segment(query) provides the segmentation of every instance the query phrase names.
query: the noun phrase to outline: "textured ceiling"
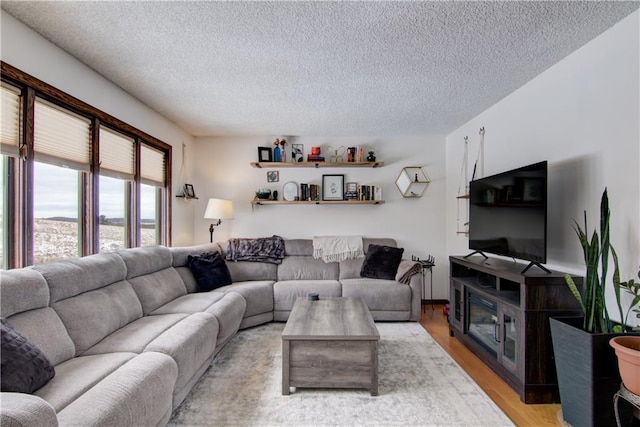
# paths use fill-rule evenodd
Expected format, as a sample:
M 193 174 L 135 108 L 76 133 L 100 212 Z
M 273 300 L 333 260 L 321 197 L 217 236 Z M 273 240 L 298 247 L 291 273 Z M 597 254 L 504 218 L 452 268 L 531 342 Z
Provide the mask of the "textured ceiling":
M 29 2 L 1 0 L 1 8 L 193 135 L 269 135 L 326 136 L 405 135 L 449 133 L 639 8 L 640 3 L 634 2 L 215 2 L 186 1 L 172 2 L 137 1 L 87 2 L 67 1 Z

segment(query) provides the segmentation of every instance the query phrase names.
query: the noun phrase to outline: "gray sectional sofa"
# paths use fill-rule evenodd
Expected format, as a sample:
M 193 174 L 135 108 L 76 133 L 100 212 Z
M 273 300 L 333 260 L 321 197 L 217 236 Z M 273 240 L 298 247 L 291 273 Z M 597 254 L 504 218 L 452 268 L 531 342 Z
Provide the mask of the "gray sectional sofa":
M 31 394 L 3 392 L 0 398 L 0 425 L 5 426 L 51 426 L 56 425 L 91 426 L 153 426 L 166 424 L 175 408 L 181 403 L 223 346 L 239 329 L 274 321 L 286 321 L 296 298 L 314 291 L 322 296 L 357 296 L 366 302 L 376 321 L 418 321 L 420 316 L 421 274 L 405 275 L 402 281 L 361 278 L 359 274 L 363 259 L 346 260 L 339 263 L 326 263 L 313 257 L 312 240 L 285 240 L 285 257 L 280 265 L 252 262 L 227 262 L 233 283 L 210 292 L 197 292 L 196 281 L 187 264 L 189 255 L 216 250 L 225 253 L 224 245 L 205 245 L 181 248 L 151 247 L 129 249 L 111 254 L 103 254 L 26 268 L 0 272 L 0 314 L 20 333 L 41 350 L 55 368 L 55 377 Z M 396 246 L 393 239 L 364 239 L 365 251 L 369 243 Z M 403 261 L 403 270 L 407 271 L 407 261 Z

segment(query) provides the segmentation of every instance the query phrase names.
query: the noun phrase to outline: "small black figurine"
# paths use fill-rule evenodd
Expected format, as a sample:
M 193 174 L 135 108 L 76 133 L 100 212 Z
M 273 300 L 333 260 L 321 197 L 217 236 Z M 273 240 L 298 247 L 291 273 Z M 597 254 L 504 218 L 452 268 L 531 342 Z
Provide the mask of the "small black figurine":
M 374 154 L 374 151 L 369 151 L 368 154 L 370 155 L 368 155 L 366 160 L 370 162 L 375 162 L 376 160 L 376 158 Z

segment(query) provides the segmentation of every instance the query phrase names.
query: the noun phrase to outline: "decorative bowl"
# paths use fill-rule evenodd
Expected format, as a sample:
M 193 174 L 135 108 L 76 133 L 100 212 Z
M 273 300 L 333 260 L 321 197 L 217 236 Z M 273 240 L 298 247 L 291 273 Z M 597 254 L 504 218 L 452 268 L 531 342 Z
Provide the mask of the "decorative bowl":
M 260 189 L 256 191 L 255 195 L 257 199 L 264 200 L 268 200 L 271 196 L 271 190 L 267 189 Z

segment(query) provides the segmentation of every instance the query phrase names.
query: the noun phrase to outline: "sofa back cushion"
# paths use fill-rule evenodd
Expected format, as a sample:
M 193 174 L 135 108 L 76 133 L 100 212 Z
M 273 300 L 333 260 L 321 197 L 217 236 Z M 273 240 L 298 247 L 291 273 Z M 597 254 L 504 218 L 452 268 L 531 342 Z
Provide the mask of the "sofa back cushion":
M 356 259 L 351 259 L 340 262 L 340 269 L 339 278 L 340 280 L 344 279 L 361 278 L 360 274 L 364 258 L 360 258 Z M 363 238 L 363 247 L 365 255 L 367 254 L 369 245 L 371 244 L 388 246 L 393 247 L 397 247 L 397 243 L 394 239 L 386 238 Z
M 313 258 L 313 241 L 310 239 L 290 239 L 285 241 L 285 257 L 282 264 L 278 266 L 277 281 L 296 280 L 337 280 L 339 275 L 339 264 L 334 262 L 330 263 L 326 263 L 322 260 Z
M 172 265 L 183 281 L 186 287 L 187 293 L 197 292 L 198 289 L 197 282 L 191 270 L 188 266 L 188 257 L 191 255 L 197 255 L 216 251 L 222 253 L 224 252 L 218 243 L 209 243 L 195 246 L 181 247 L 175 247 L 169 248 L 172 256 Z
M 24 268 L 4 271 L 0 271 L 0 316 L 6 317 L 14 328 L 40 349 L 52 364 L 56 365 L 73 357 L 75 353 L 75 347 L 62 321 L 55 311 L 49 305 L 49 289 L 43 276 L 37 271 L 31 268 Z
M 321 259 L 314 259 L 313 256 L 286 256 L 281 265 L 278 266 L 278 281 L 297 280 L 338 280 L 339 274 L 339 263 L 336 262 L 326 263 Z
M 75 346 L 77 356 L 113 332 L 142 316 L 142 308 L 139 300 L 130 283 L 125 280 L 127 270 L 121 257 L 115 254 L 99 254 L 72 260 L 67 260 L 33 267 L 45 277 L 51 293 L 51 305 L 62 320 Z
M 0 351 L 2 371 L 1 380 L 1 392 L 32 393 L 44 385 L 55 375 L 55 371 L 51 363 L 40 349 L 12 326 L 5 317 L 0 317 L 0 337 L 1 347 Z
M 285 256 L 313 256 L 313 241 L 310 239 L 289 239 L 285 241 Z
M 134 248 L 116 252 L 123 259 L 127 269 L 127 280 L 133 287 L 140 301 L 144 314 L 148 314 L 163 305 L 187 293 L 187 289 L 183 280 L 173 266 L 173 257 L 170 249 L 163 246 Z

